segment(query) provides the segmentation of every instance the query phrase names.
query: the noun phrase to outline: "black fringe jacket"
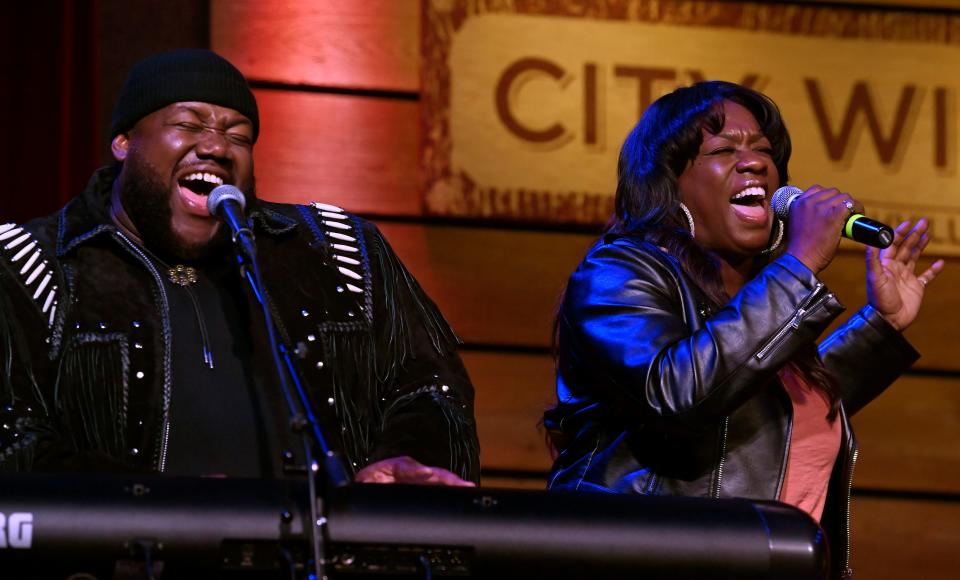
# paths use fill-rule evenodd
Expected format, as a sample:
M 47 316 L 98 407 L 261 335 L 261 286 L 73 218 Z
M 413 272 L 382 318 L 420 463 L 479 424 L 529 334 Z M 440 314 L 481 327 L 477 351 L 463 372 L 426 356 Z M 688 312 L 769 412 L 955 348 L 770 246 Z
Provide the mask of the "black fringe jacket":
M 164 471 L 171 416 L 171 335 L 167 298 L 160 275 L 146 256 L 111 223 L 108 210 L 114 170 L 106 167 L 95 173 L 84 193 L 55 214 L 23 225 L 0 225 L 0 471 L 53 470 Z M 296 361 L 311 398 L 321 424 L 335 426 L 332 444 L 344 454 L 351 471 L 386 457 L 409 455 L 426 464 L 447 468 L 469 480 L 478 480 L 478 448 L 473 411 L 473 388 L 455 348 L 459 342 L 439 312 L 373 225 L 329 205 L 296 206 L 257 202 L 250 213 L 257 234 L 261 266 L 282 338 L 296 349 Z

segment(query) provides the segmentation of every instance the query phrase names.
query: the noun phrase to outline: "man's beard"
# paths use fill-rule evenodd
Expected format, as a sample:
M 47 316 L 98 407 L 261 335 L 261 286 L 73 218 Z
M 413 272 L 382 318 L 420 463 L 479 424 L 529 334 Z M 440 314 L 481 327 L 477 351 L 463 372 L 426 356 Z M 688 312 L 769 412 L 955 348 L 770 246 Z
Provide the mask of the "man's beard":
M 231 247 L 231 237 L 225 226 L 221 226 L 210 240 L 200 243 L 192 243 L 180 237 L 173 229 L 170 190 L 150 164 L 142 161 L 137 155 L 130 155 L 124 162 L 124 178 L 120 190 L 120 198 L 124 209 L 137 231 L 145 247 L 164 261 L 203 261 L 223 256 Z M 255 187 L 251 182 L 250 191 L 246 192 L 248 203 L 256 198 Z

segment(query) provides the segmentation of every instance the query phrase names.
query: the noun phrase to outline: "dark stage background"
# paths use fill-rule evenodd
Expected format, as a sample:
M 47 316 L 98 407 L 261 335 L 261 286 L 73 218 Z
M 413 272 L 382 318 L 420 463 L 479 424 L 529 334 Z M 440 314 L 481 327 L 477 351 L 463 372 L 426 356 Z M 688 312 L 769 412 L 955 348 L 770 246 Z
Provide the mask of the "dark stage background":
M 84 187 L 93 170 L 110 161 L 108 142 L 112 102 L 130 65 L 147 54 L 173 47 L 209 47 L 209 3 L 204 0 L 40 0 L 35 2 L 18 1 L 0 4 L 4 47 L 2 60 L 4 131 L 0 152 L 6 184 L 0 207 L 0 222 L 21 221 L 57 210 Z

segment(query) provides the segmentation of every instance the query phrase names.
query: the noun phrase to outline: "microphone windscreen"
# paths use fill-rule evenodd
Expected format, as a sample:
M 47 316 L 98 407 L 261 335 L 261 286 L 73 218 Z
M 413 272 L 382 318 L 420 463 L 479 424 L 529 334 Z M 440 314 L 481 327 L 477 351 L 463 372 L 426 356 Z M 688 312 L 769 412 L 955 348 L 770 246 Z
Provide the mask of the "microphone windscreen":
M 208 196 L 207 205 L 207 209 L 211 215 L 216 215 L 220 204 L 228 200 L 232 200 L 236 202 L 240 205 L 241 209 L 245 209 L 245 195 L 234 185 L 225 184 L 215 187 Z
M 780 218 L 784 220 L 788 219 L 790 205 L 795 198 L 803 193 L 803 190 L 795 186 L 787 185 L 776 190 L 771 199 L 771 206 L 775 214 Z

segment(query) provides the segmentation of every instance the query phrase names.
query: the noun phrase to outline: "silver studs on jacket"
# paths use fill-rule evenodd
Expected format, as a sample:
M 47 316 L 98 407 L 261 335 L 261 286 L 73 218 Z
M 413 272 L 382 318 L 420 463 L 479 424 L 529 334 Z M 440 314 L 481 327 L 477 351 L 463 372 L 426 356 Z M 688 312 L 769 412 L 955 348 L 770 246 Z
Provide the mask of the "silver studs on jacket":
M 42 252 L 32 234 L 16 224 L 9 223 L 0 226 L 0 250 L 7 252 L 9 261 L 13 265 L 19 267 L 18 273 L 24 285 L 28 290 L 32 290 L 32 298 L 40 308 L 43 314 L 47 314 L 47 327 L 51 328 L 54 324 L 58 303 L 58 289 L 56 285 L 50 286 L 53 276 L 52 270 L 48 269 L 49 262 L 43 258 Z

